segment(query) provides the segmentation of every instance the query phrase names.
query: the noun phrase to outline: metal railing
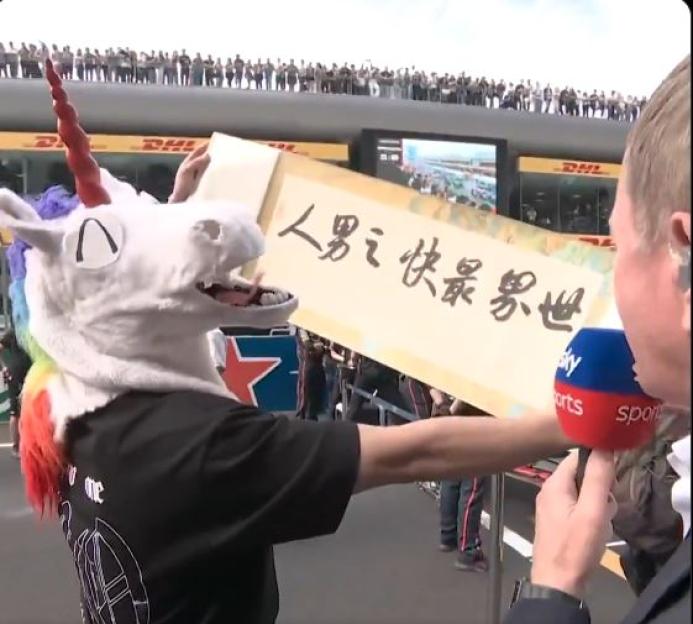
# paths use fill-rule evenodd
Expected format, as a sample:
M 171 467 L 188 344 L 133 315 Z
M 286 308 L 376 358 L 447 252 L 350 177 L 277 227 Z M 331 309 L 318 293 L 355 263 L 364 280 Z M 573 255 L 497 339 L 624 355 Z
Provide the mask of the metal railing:
M 486 624 L 500 624 L 502 611 L 502 591 L 504 546 L 503 534 L 504 498 L 505 475 L 502 473 L 491 475 L 490 512 L 490 541 L 488 555 L 489 564 L 487 601 L 486 608 Z M 380 426 L 387 426 L 387 412 L 411 422 L 419 419 L 419 417 L 351 384 L 340 381 L 341 405 L 341 419 L 346 419 L 349 392 L 356 393 L 378 409 Z

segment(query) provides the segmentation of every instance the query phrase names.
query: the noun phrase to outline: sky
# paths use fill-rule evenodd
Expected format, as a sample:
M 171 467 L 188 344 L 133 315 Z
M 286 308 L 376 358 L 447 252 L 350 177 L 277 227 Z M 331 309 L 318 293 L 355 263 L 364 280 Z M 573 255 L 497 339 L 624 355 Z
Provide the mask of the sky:
M 0 41 L 36 41 L 102 48 L 119 45 L 155 51 L 181 49 L 225 58 L 240 53 L 245 59 L 272 58 L 357 64 L 367 62 L 392 68 L 416 66 L 427 71 L 458 72 L 515 82 L 521 79 L 585 90 L 599 89 L 620 91 L 625 95 L 649 95 L 673 67 L 690 51 L 690 13 L 683 0 L 332 0 L 258 0 L 251 2 L 212 0 L 125 0 L 101 5 L 93 0 L 72 0 L 57 4 L 52 0 L 0 0 Z

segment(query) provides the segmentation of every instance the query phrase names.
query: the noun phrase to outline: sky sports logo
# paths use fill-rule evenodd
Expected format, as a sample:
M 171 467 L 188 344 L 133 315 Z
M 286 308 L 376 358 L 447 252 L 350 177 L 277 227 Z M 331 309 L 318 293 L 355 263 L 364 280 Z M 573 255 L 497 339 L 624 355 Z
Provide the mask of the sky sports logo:
M 570 378 L 577 368 L 582 360 L 582 356 L 578 356 L 573 353 L 572 348 L 568 348 L 562 355 L 559 361 L 558 369 L 566 371 L 566 377 Z
M 617 407 L 616 412 L 615 422 L 619 423 L 623 423 L 627 426 L 640 422 L 648 423 L 654 420 L 658 422 L 661 417 L 662 405 L 653 405 L 643 406 L 623 404 Z M 579 417 L 584 416 L 584 402 L 582 398 L 577 398 L 568 392 L 563 393 L 558 391 L 554 391 L 554 400 L 556 409 L 568 414 Z

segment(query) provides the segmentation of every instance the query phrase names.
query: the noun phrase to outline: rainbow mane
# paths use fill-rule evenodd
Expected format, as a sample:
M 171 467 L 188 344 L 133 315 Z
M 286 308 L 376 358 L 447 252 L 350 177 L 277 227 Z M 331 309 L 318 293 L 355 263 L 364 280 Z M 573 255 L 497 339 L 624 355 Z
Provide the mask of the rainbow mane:
M 25 479 L 27 496 L 31 505 L 43 516 L 46 511 L 50 515 L 57 513 L 59 484 L 65 464 L 62 451 L 55 441 L 48 382 L 59 372 L 56 365 L 36 341 L 29 331 L 29 311 L 25 294 L 26 263 L 25 258 L 26 251 L 32 247 L 16 237 L 7 252 L 10 275 L 9 295 L 11 302 L 13 323 L 19 344 L 31 358 L 32 364 L 25 380 L 22 395 L 20 426 L 21 440 L 21 465 Z M 28 200 L 43 221 L 66 216 L 79 205 L 78 197 L 69 194 L 63 187 L 55 186 L 50 188 L 35 200 Z

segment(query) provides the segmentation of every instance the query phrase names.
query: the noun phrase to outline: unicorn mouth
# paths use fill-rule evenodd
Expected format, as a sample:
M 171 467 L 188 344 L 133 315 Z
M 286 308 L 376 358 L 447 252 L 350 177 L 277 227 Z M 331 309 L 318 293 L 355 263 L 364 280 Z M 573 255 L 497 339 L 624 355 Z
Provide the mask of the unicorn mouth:
M 245 282 L 235 278 L 232 285 L 226 286 L 216 283 L 197 282 L 196 288 L 199 292 L 224 305 L 235 307 L 272 307 L 287 303 L 294 298 L 290 293 L 274 288 L 261 286 L 257 277 L 251 282 Z

